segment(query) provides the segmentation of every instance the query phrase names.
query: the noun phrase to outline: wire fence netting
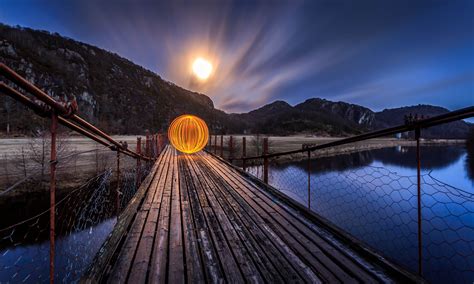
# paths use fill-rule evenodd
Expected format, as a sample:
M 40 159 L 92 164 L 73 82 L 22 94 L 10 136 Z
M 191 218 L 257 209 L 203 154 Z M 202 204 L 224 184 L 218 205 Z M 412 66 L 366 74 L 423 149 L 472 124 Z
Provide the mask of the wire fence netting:
M 117 153 L 88 139 L 61 134 L 58 138 L 57 153 L 55 225 L 55 280 L 64 283 L 77 282 L 88 267 L 99 249 L 115 225 L 117 216 L 126 206 L 135 193 L 139 184 L 147 175 L 151 165 L 143 161 L 138 165 L 135 159 L 123 154 L 119 155 L 120 171 L 117 170 Z M 50 248 L 50 193 L 49 189 L 50 171 L 50 137 L 46 131 L 31 138 L 3 139 L 4 144 L 0 145 L 0 217 L 0 282 L 49 282 Z M 117 137 L 125 140 L 134 151 L 136 144 L 135 137 Z
M 326 155 L 323 150 L 314 152 L 310 162 L 302 156 L 273 159 L 269 159 L 268 180 L 269 184 L 328 220 L 333 224 L 347 232 L 389 259 L 413 272 L 418 274 L 418 227 L 417 180 L 415 146 L 406 146 L 359 151 L 337 155 Z M 455 280 L 456 283 L 471 283 L 474 278 L 474 188 L 473 169 L 468 166 L 469 154 L 464 145 L 421 146 L 421 211 L 422 259 L 423 277 L 431 282 L 444 283 Z M 247 172 L 262 180 L 264 175 L 263 159 L 247 161 Z

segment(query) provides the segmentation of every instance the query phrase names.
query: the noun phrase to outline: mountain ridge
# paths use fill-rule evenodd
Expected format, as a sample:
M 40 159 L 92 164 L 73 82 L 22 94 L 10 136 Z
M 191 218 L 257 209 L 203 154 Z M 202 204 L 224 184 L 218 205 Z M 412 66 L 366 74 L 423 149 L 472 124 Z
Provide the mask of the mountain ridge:
M 185 89 L 134 63 L 129 60 L 109 51 L 46 31 L 38 31 L 27 28 L 16 28 L 0 24 L 0 60 L 56 99 L 67 99 L 76 98 L 81 115 L 104 130 L 113 134 L 138 134 L 147 129 L 154 132 L 165 131 L 173 118 L 184 113 L 192 113 L 205 119 L 214 133 L 258 133 L 284 135 L 303 133 L 330 136 L 344 136 L 357 134 L 376 129 L 390 126 L 393 121 L 403 121 L 403 117 L 411 112 L 427 115 L 442 114 L 449 110 L 440 107 L 430 106 L 411 106 L 375 112 L 363 106 L 342 102 L 334 102 L 319 98 L 311 98 L 293 106 L 283 101 L 276 101 L 246 113 L 230 114 L 215 108 L 212 99 L 205 95 Z M 0 96 L 0 132 L 8 128 L 15 132 L 28 133 L 39 127 L 43 127 L 42 119 L 27 111 L 25 107 L 4 96 Z M 433 133 L 442 138 L 458 138 L 466 135 L 471 126 L 462 120 L 449 125 L 451 127 L 424 132 L 425 137 L 434 137 Z

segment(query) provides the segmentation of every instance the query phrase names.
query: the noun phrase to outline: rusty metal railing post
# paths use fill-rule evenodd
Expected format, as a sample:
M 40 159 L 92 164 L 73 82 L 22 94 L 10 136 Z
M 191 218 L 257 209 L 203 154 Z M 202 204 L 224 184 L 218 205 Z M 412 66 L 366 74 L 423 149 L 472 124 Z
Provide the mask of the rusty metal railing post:
M 263 152 L 264 158 L 263 179 L 264 183 L 268 184 L 268 157 L 265 156 L 268 155 L 268 138 L 264 138 L 263 141 Z
M 55 212 L 56 206 L 55 202 L 56 180 L 56 169 L 57 161 L 56 142 L 57 136 L 58 116 L 54 111 L 51 117 L 51 124 L 50 128 L 51 140 L 50 166 L 50 283 L 54 283 L 55 269 Z
M 156 136 L 157 135 L 153 134 L 151 136 L 151 146 L 150 157 L 156 157 Z
M 215 134 L 214 139 L 214 155 L 217 155 L 217 134 Z
M 229 154 L 228 158 L 230 163 L 232 163 L 233 159 L 233 136 L 230 136 L 229 139 Z
M 159 151 L 158 155 L 162 155 L 161 154 L 163 150 L 164 138 L 162 134 L 159 134 L 158 137 L 158 146 L 159 150 L 157 151 Z
M 147 129 L 146 133 L 145 148 L 145 155 L 148 157 L 150 157 L 150 143 L 149 139 L 150 139 L 149 135 L 149 131 Z
M 157 134 L 155 134 L 155 147 L 156 151 L 155 153 L 155 157 L 156 159 L 159 155 L 160 153 L 159 144 L 160 136 L 157 132 Z
M 139 188 L 141 181 L 141 159 L 137 157 L 136 162 L 137 162 L 136 167 L 136 188 Z M 139 156 L 141 153 L 141 137 L 137 137 L 136 152 Z
M 120 211 L 120 181 L 121 183 L 120 174 L 120 152 L 118 148 L 117 151 L 116 155 L 117 161 L 117 167 L 116 171 L 117 177 L 117 182 L 115 196 L 116 208 L 117 216 Z
M 307 157 L 308 159 L 307 163 L 308 181 L 307 179 L 308 185 L 308 209 L 311 210 L 311 194 L 310 196 L 311 190 L 311 156 L 311 152 L 309 149 L 307 153 Z
M 223 145 L 224 147 L 223 140 L 223 136 L 221 133 L 220 140 L 220 157 L 223 158 L 224 158 L 223 153 Z
M 246 156 L 246 137 L 243 137 L 242 140 L 242 165 L 243 171 L 246 171 L 246 158 L 245 160 Z
M 417 170 L 417 200 L 418 234 L 418 273 L 421 277 L 422 275 L 422 227 L 421 204 L 421 168 L 420 145 L 420 136 L 421 132 L 418 126 L 415 130 L 416 148 Z

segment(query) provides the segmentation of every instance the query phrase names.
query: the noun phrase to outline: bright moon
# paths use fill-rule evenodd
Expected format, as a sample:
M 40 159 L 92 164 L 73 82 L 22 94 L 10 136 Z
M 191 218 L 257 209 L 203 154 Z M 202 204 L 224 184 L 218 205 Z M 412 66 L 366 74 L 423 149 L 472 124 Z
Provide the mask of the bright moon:
M 194 73 L 198 78 L 202 80 L 206 80 L 210 75 L 212 71 L 212 64 L 208 61 L 200 57 L 193 62 L 192 69 Z

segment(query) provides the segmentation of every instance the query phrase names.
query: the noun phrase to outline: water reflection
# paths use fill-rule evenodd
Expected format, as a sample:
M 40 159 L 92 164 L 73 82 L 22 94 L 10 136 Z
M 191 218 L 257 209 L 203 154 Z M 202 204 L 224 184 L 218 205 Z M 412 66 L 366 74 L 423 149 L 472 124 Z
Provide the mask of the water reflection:
M 319 173 L 337 171 L 344 171 L 370 165 L 375 162 L 379 162 L 383 165 L 388 166 L 396 166 L 415 170 L 417 165 L 416 156 L 416 147 L 398 146 L 367 151 L 363 151 L 330 157 L 323 157 L 311 160 L 311 169 Z M 442 169 L 454 164 L 467 152 L 465 146 L 421 146 L 421 169 L 428 170 Z M 295 162 L 278 164 L 271 165 L 274 169 L 283 170 L 288 167 L 297 167 L 303 171 L 307 171 L 307 161 L 304 160 Z M 474 180 L 474 159 L 469 157 L 474 157 L 474 149 L 468 152 L 469 166 L 465 169 L 470 175 L 472 180 Z
M 56 197 L 56 235 L 55 278 L 61 282 L 69 283 L 77 282 L 116 223 L 117 201 L 115 192 L 116 184 L 111 181 L 111 172 L 110 170 L 91 179 L 82 186 L 66 193 L 58 193 Z M 20 197 L 3 198 L 0 207 L 0 237 L 0 283 L 7 282 L 47 282 L 49 278 L 49 208 L 49 191 Z M 133 180 L 123 179 L 123 189 L 130 189 L 132 196 L 135 189 Z M 126 183 L 132 183 L 133 187 L 125 187 Z M 126 199 L 122 199 L 122 203 L 128 202 Z
M 315 159 L 311 163 L 311 193 L 308 197 L 308 183 L 307 160 L 282 164 L 270 164 L 269 183 L 306 206 L 311 201 L 311 209 L 396 262 L 416 272 L 418 259 L 417 252 L 417 187 L 415 147 L 395 147 Z M 474 268 L 471 264 L 474 259 L 474 191 L 473 182 L 472 151 L 467 151 L 464 146 L 425 146 L 421 148 L 422 166 L 422 212 L 424 276 L 431 282 L 442 283 L 456 279 L 456 283 L 470 283 L 474 277 Z M 250 173 L 257 173 L 257 167 L 250 168 Z

